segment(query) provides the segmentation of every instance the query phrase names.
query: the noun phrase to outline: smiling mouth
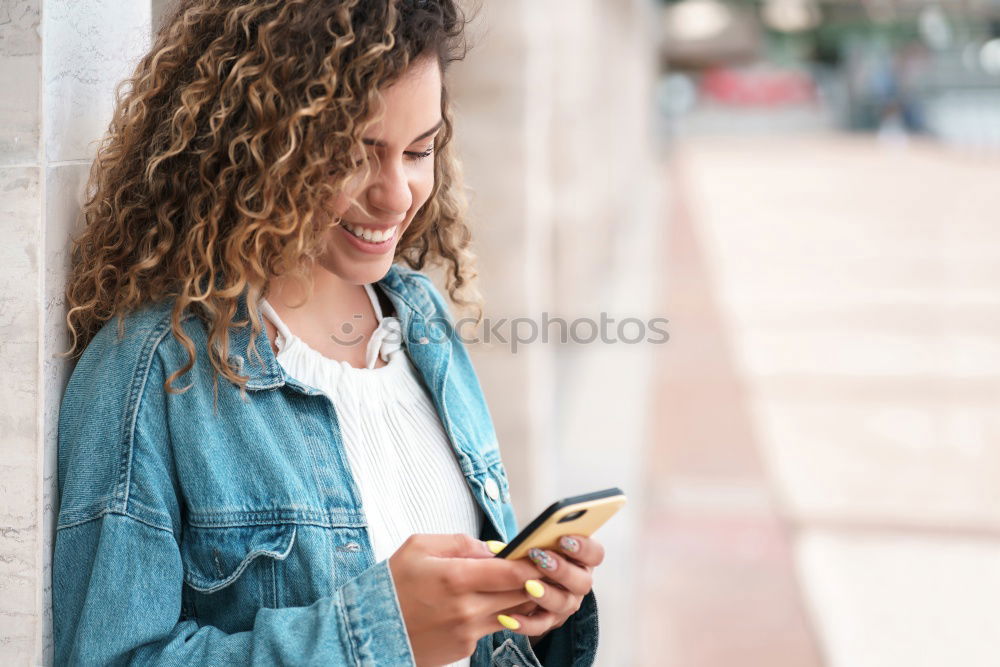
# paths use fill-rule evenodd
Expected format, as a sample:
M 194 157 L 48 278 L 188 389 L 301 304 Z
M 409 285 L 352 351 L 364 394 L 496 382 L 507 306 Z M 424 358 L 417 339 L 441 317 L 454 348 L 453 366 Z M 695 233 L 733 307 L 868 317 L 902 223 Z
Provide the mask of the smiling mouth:
M 342 222 L 343 227 L 353 235 L 362 241 L 373 244 L 383 243 L 393 238 L 397 232 L 399 225 L 395 225 L 389 228 L 383 230 L 370 228 L 351 224 L 346 222 Z

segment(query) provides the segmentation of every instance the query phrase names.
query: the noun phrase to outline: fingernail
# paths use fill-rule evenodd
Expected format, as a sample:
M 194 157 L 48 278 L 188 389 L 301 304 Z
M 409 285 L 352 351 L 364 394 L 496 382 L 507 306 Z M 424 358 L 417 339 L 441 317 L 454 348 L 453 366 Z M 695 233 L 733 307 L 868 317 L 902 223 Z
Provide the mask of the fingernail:
M 495 540 L 487 540 L 486 544 L 488 548 L 492 553 L 496 554 L 503 550 L 507 545 L 503 542 Z
M 546 570 L 554 570 L 557 564 L 554 558 L 545 551 L 537 548 L 531 548 L 528 553 L 529 558 L 540 568 Z
M 544 595 L 545 590 L 543 585 L 538 580 L 530 579 L 525 582 L 525 590 L 533 597 L 538 598 Z
M 512 617 L 503 614 L 497 615 L 497 619 L 505 628 L 512 630 L 516 630 L 520 627 L 520 623 Z
M 571 536 L 562 536 L 559 541 L 560 547 L 565 551 L 572 553 L 578 552 L 580 548 L 580 542 Z

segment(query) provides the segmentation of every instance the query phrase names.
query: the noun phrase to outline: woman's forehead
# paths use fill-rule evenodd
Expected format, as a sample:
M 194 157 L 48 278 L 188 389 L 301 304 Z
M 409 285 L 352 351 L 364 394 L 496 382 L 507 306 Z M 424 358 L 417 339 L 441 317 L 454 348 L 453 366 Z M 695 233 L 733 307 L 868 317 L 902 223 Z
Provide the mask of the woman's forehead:
M 441 103 L 442 83 L 440 69 L 434 58 L 422 58 L 411 65 L 400 78 L 381 92 L 382 102 L 377 119 L 365 134 L 370 143 L 407 145 L 424 137 L 428 132 L 436 129 L 441 122 Z

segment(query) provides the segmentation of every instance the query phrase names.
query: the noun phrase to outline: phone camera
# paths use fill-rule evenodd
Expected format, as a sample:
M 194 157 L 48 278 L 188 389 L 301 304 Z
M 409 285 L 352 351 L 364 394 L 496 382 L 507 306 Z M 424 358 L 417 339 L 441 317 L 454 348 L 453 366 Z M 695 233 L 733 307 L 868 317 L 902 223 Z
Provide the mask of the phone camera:
M 572 521 L 578 518 L 587 512 L 586 508 L 569 513 L 558 520 L 558 523 L 560 523 Z

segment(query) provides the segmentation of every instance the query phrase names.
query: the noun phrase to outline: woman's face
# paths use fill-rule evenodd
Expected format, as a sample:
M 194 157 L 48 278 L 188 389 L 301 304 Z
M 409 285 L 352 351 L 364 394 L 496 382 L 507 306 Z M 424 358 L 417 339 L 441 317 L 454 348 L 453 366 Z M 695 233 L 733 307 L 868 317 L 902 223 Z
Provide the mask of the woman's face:
M 441 111 L 442 82 L 439 66 L 435 57 L 424 57 L 415 61 L 399 80 L 382 91 L 385 105 L 383 118 L 373 126 L 365 140 L 372 163 L 371 173 L 365 181 L 362 169 L 356 178 L 348 183 L 346 191 L 333 202 L 332 214 L 341 219 L 341 224 L 331 230 L 324 255 L 318 260 L 321 267 L 351 284 L 371 283 L 381 279 L 389 270 L 399 238 L 429 197 L 434 184 L 434 143 L 442 124 Z

